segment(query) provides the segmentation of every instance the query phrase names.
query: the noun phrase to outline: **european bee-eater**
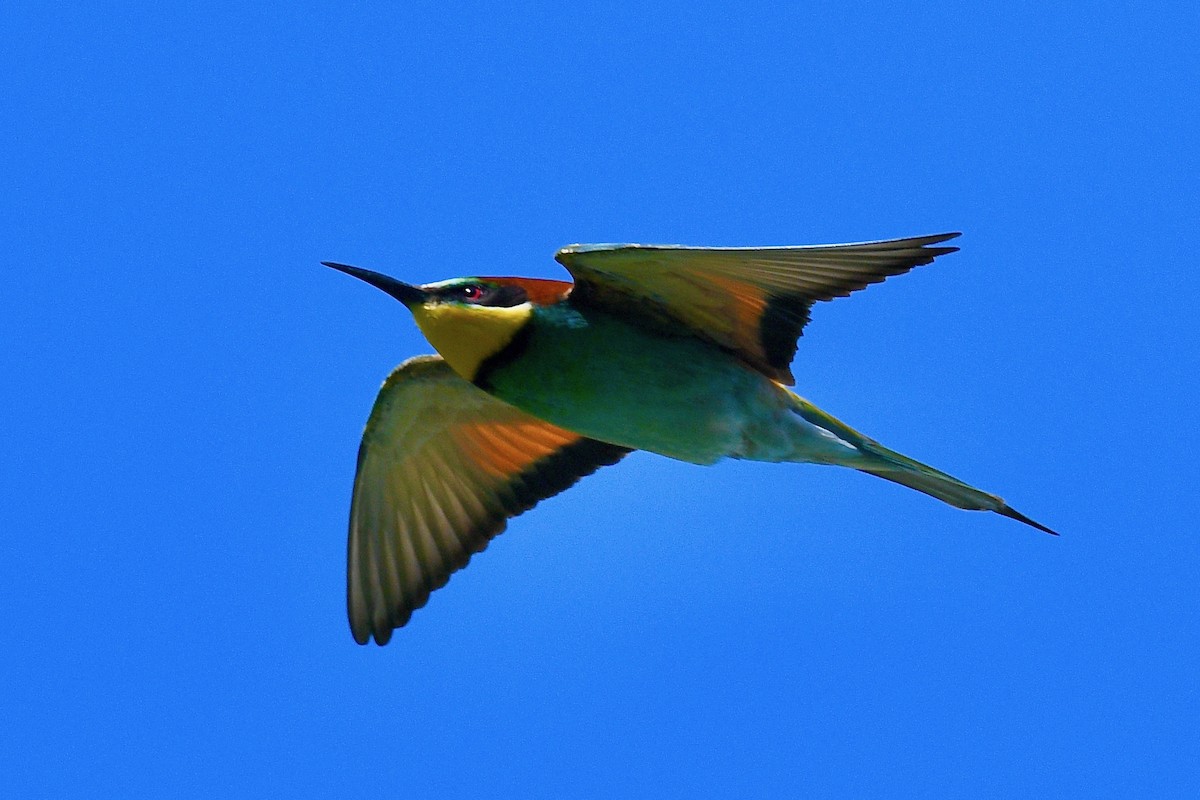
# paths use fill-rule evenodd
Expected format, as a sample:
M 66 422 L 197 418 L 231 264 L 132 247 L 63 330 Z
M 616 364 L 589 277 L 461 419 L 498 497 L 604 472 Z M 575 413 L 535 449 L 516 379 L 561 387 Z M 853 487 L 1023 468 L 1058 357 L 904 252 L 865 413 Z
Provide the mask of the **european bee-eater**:
M 727 457 L 773 462 L 805 462 L 846 466 L 899 483 L 964 509 L 993 511 L 1053 534 L 997 497 L 881 446 L 791 392 L 790 364 L 813 303 L 843 296 L 959 249 L 940 245 L 960 234 L 950 234 L 822 247 L 710 248 L 616 244 L 566 246 L 555 255 L 576 282 L 512 277 L 469 277 L 416 286 L 359 267 L 323 262 L 381 289 L 404 304 L 439 355 L 419 356 L 402 363 L 383 384 L 362 437 L 351 504 L 348 556 L 348 612 L 355 641 L 385 644 L 439 586 L 506 527 L 506 521 L 638 448 L 704 466 Z

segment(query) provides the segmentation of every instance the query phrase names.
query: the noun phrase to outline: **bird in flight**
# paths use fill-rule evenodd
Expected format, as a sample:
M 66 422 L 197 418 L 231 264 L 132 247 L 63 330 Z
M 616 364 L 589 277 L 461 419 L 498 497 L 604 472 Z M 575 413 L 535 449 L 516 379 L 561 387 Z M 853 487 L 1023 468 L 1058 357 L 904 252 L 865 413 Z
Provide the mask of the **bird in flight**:
M 710 465 L 726 457 L 771 462 L 803 462 L 850 467 L 915 489 L 962 509 L 992 511 L 1053 534 L 997 497 L 882 446 L 792 392 L 791 362 L 814 303 L 841 297 L 959 249 L 943 245 L 959 233 L 861 243 L 799 247 L 715 248 L 627 244 L 571 245 L 555 254 L 575 282 L 515 277 L 468 277 L 415 286 L 360 267 L 322 262 L 381 289 L 405 305 L 438 355 L 418 356 L 402 363 L 384 382 L 368 420 L 359 450 L 350 511 L 347 588 L 349 622 L 356 642 L 382 644 L 514 517 L 636 449 L 697 464 Z

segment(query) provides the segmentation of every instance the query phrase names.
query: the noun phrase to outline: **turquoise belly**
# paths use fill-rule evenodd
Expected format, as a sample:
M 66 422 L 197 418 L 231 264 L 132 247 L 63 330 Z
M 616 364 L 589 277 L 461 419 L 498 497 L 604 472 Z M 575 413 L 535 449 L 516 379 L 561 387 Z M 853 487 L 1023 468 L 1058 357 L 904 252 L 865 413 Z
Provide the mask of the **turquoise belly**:
M 658 335 L 600 313 L 584 315 L 567 308 L 537 309 L 520 354 L 486 372 L 486 386 L 494 395 L 542 419 L 587 436 L 696 463 L 709 464 L 725 456 L 758 457 L 752 453 L 763 448 L 788 448 L 785 419 L 795 419 L 786 391 L 730 355 L 695 338 Z

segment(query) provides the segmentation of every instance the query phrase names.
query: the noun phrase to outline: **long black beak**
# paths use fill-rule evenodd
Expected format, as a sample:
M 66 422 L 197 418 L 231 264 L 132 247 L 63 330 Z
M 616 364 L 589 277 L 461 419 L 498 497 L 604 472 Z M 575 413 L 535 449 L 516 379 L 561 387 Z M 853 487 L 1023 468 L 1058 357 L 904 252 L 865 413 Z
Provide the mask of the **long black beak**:
M 421 304 L 424 300 L 427 293 L 419 287 L 402 282 L 377 272 L 339 263 L 326 261 L 321 264 L 358 278 L 383 291 L 410 307 Z

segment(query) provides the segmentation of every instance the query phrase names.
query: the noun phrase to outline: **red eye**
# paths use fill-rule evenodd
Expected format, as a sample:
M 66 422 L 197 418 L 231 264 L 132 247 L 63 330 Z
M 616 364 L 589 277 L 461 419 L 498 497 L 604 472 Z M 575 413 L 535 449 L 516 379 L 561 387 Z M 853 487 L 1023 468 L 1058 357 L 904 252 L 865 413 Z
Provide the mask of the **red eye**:
M 463 299 L 474 301 L 482 298 L 484 294 L 482 287 L 475 285 L 470 285 L 460 288 L 460 294 Z

